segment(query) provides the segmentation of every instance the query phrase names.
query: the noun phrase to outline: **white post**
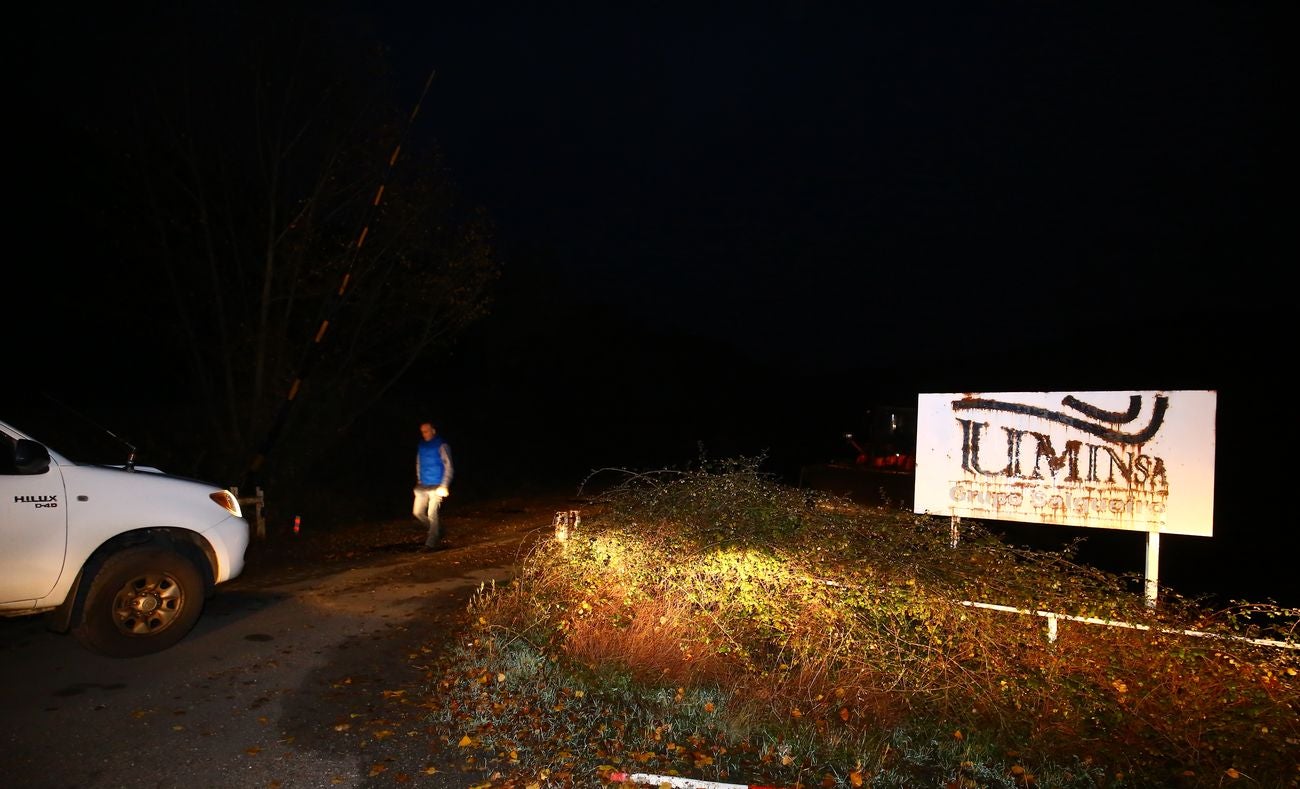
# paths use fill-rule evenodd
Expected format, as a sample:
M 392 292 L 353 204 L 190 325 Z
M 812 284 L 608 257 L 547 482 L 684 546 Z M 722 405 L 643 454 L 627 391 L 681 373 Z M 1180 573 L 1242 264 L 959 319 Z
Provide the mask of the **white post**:
M 1155 607 L 1157 601 L 1159 573 L 1158 569 L 1160 537 L 1159 527 L 1157 526 L 1148 531 L 1146 553 L 1145 576 L 1145 594 L 1148 607 Z

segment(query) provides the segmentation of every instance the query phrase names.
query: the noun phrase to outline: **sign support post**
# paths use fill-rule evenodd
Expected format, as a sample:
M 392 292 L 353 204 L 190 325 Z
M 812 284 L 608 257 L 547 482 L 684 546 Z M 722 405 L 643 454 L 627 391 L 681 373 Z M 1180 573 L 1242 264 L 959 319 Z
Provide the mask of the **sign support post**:
M 1158 525 L 1147 532 L 1146 560 L 1145 565 L 1145 593 L 1147 607 L 1152 608 L 1156 606 L 1158 594 L 1160 533 Z

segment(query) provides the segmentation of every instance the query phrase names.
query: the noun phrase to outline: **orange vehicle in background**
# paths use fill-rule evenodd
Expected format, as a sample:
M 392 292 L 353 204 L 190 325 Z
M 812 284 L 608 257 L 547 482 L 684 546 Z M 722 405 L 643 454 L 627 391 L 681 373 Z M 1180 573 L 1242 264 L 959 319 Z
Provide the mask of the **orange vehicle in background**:
M 801 469 L 800 486 L 841 495 L 858 502 L 911 509 L 913 499 L 916 441 L 916 408 L 912 406 L 876 406 L 866 410 L 857 429 L 842 434 L 846 450 L 842 455 L 823 462 L 806 465 Z

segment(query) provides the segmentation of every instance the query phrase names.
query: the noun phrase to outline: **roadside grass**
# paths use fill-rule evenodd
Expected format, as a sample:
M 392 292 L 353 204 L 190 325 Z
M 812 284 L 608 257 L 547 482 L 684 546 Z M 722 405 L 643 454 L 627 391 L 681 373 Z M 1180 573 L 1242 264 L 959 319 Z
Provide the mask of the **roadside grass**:
M 1298 645 L 1297 611 L 1243 602 L 1218 610 L 1169 594 L 1154 608 L 1129 590 L 1126 579 L 1073 563 L 1071 552 L 1036 552 L 1007 545 L 978 526 L 962 524 L 956 541 L 949 521 L 872 507 L 775 483 L 758 471 L 762 459 L 738 459 L 680 471 L 620 472 L 566 537 L 539 541 L 510 585 L 482 588 L 469 605 L 471 630 L 445 658 L 429 691 L 430 717 L 483 776 L 523 786 L 597 786 L 615 772 L 684 777 L 724 783 L 789 787 L 979 787 L 1300 786 L 1300 650 L 1255 643 L 1251 639 Z M 1051 634 L 1043 617 L 972 607 L 970 601 L 1128 624 L 1119 628 L 1060 618 Z

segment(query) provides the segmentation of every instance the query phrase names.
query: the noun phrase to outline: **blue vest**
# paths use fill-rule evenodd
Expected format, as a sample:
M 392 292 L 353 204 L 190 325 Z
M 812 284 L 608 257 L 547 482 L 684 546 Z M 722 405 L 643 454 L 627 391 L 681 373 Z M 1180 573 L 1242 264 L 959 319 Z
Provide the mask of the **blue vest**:
M 419 467 L 420 484 L 433 486 L 440 485 L 444 479 L 445 470 L 441 450 L 445 442 L 441 436 L 435 435 L 431 440 L 421 440 L 418 445 L 417 456 Z

